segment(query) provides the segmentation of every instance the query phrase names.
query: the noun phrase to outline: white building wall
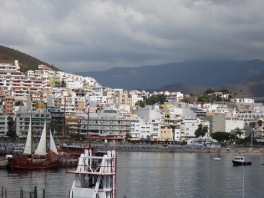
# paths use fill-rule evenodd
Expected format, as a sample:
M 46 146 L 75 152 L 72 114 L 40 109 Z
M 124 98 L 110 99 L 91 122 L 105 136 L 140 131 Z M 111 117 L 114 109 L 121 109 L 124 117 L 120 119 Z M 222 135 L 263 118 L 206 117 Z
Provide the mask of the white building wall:
M 67 88 L 75 89 L 79 89 L 83 88 L 83 83 L 80 81 L 68 81 L 67 79 L 66 84 Z
M 161 118 L 161 114 L 160 112 L 156 110 L 142 109 L 136 112 L 138 116 L 145 120 L 146 122 L 154 120 L 160 120 Z
M 89 96 L 89 101 L 91 101 L 97 103 L 105 103 L 106 105 L 108 97 L 104 96 Z
M 8 116 L 6 115 L 0 115 L 0 137 L 3 136 L 5 136 L 8 130 L 8 123 L 7 125 L 8 121 Z
M 251 104 L 254 103 L 254 99 L 248 98 L 234 98 L 230 100 L 231 102 L 240 103 L 247 103 Z
M 138 95 L 133 94 L 132 96 L 131 94 L 132 102 L 132 106 L 135 106 L 135 103 L 139 101 L 143 101 L 143 98 L 138 96 Z
M 133 137 L 145 138 L 153 136 L 153 137 L 158 138 L 160 137 L 160 124 L 144 122 L 138 122 L 136 123 L 132 123 L 130 126 L 131 130 L 130 134 L 132 138 Z
M 195 137 L 195 132 L 200 124 L 204 125 L 202 126 L 207 126 L 208 128 L 208 133 L 204 136 L 208 137 L 209 135 L 210 127 L 209 129 L 210 125 L 208 121 L 203 121 L 199 119 L 184 119 L 181 124 L 181 139 L 186 139 L 184 140 Z
M 236 129 L 237 128 L 242 129 L 240 130 L 244 129 L 245 123 L 243 120 L 228 120 L 224 121 L 226 122 L 226 128 L 225 132 L 229 132 L 230 133 L 231 131 Z

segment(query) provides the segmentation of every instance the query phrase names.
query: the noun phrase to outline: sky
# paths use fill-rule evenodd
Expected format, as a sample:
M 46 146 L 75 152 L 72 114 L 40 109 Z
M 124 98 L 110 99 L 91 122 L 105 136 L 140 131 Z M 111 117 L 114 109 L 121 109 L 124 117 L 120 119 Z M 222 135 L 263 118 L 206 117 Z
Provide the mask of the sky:
M 50 64 L 66 72 L 102 71 L 115 67 L 133 67 L 149 65 L 153 65 L 199 59 L 235 60 L 264 59 L 264 0 L 259 0 L 0 0 L 0 44 L 23 52 Z

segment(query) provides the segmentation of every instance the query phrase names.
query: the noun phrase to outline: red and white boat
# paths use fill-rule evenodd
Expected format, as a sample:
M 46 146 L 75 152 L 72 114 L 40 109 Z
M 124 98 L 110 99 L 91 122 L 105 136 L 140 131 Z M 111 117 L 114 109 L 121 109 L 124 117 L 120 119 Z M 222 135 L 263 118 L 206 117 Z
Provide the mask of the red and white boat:
M 74 179 L 70 193 L 70 198 L 92 198 L 99 197 L 112 198 L 116 198 L 116 164 L 117 160 L 115 150 L 100 151 L 93 153 L 91 148 L 84 150 L 84 153 L 80 155 L 78 165 L 76 171 L 67 171 L 67 173 L 71 173 L 75 174 L 75 179 Z
M 59 168 L 60 164 L 60 160 L 58 154 L 53 137 L 51 131 L 50 134 L 50 143 L 49 150 L 48 152 L 47 146 L 46 139 L 47 141 L 46 126 L 46 120 L 45 122 L 42 134 L 40 140 L 40 141 L 34 155 L 33 156 L 32 147 L 32 142 L 31 123 L 31 119 L 30 117 L 30 122 L 29 129 L 27 137 L 27 139 L 24 151 L 22 155 L 13 156 L 8 158 L 8 167 L 11 171 L 16 170 L 29 170 L 50 169 L 55 169 Z

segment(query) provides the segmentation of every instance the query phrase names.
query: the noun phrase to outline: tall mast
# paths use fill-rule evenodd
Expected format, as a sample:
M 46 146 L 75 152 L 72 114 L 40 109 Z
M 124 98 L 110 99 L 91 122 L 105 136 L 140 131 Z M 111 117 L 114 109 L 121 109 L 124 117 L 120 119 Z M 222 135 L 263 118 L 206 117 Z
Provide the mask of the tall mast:
M 87 140 L 86 147 L 89 141 L 89 148 L 91 148 L 91 145 L 90 144 L 88 131 L 90 130 L 88 129 L 89 123 L 89 104 L 88 102 L 87 111 L 87 133 L 86 137 L 87 135 L 86 140 Z
M 30 147 L 30 152 L 31 162 L 33 160 L 32 155 L 33 146 L 33 142 L 32 138 L 33 140 L 32 135 L 33 135 L 32 132 L 32 111 L 33 107 L 32 109 L 32 103 L 31 98 L 28 98 L 28 104 L 26 104 L 30 107 L 28 107 L 30 111 L 29 125 L 30 129 L 31 136 L 30 137 L 30 145 L 31 149 Z
M 27 99 L 27 110 L 28 114 L 27 115 L 29 119 L 28 131 L 27 135 L 26 142 L 25 146 L 24 151 L 23 153 L 28 155 L 32 155 L 33 148 L 32 145 L 33 147 L 32 134 L 32 110 L 31 105 L 32 107 L 29 96 Z
M 30 129 L 31 137 L 30 135 L 31 139 L 30 140 L 31 144 L 30 142 L 31 146 L 30 144 L 31 148 L 30 151 L 31 161 L 33 161 L 33 156 L 32 158 L 33 152 L 33 139 L 32 135 L 33 137 L 32 130 L 32 107 L 30 110 L 30 127 L 29 125 Z
M 65 129 L 66 121 L 65 123 L 66 115 L 65 117 L 66 103 L 66 96 L 64 96 L 64 113 L 63 124 L 62 137 L 62 146 L 63 148 L 64 138 Z
M 32 157 L 33 153 L 33 140 L 32 125 L 32 109 L 33 111 L 32 105 L 32 101 L 30 97 L 29 101 L 30 99 L 29 104 L 30 102 L 30 131 L 31 135 L 30 138 L 31 136 L 30 143 L 31 141 L 30 145 L 31 144 L 30 154 L 31 158 L 31 163 L 33 160 L 33 155 Z
M 44 121 L 45 127 L 44 125 L 45 129 L 46 137 L 45 139 L 46 151 L 47 154 L 47 135 L 48 137 L 47 132 L 47 101 L 45 104 L 46 109 L 45 110 L 45 123 Z

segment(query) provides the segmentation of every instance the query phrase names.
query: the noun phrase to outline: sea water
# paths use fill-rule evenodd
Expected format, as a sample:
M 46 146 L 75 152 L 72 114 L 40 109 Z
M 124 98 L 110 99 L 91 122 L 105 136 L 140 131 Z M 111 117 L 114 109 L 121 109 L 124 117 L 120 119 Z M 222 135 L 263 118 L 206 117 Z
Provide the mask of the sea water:
M 234 154 L 230 153 L 224 153 L 220 161 L 213 160 L 215 154 L 209 153 L 189 153 L 133 152 L 117 152 L 117 198 L 173 198 L 177 197 L 204 198 L 224 198 L 249 197 L 260 198 L 264 197 L 264 165 L 263 167 L 264 157 L 260 154 L 247 154 L 246 159 L 253 162 L 251 166 L 243 166 L 233 167 L 232 160 Z M 65 198 L 69 197 L 69 192 L 71 188 L 74 175 L 67 173 L 67 169 L 61 169 L 57 171 L 45 170 L 47 171 L 19 171 L 10 173 L 5 170 L 0 170 L 0 187 L 6 191 L 7 197 L 15 198 L 20 196 L 22 188 L 24 197 L 30 197 L 29 193 L 34 190 L 36 185 L 38 197 L 42 197 L 44 189 L 46 198 Z

